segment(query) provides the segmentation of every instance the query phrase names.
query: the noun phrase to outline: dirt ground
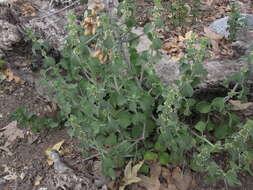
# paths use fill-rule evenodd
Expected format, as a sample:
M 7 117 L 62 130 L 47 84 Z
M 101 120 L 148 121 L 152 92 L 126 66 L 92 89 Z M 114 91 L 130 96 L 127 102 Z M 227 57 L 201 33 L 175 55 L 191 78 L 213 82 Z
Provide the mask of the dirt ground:
M 23 129 L 25 134 L 24 138 L 17 139 L 9 146 L 7 150 L 0 149 L 0 189 L 3 190 L 27 190 L 38 189 L 41 187 L 46 187 L 43 185 L 48 183 L 44 180 L 48 175 L 54 171 L 53 167 L 48 165 L 46 161 L 47 159 L 44 151 L 49 147 L 63 140 L 64 140 L 64 150 L 68 152 L 64 157 L 65 161 L 70 164 L 72 168 L 82 171 L 86 171 L 90 165 L 90 161 L 81 156 L 81 152 L 77 148 L 78 144 L 77 140 L 71 138 L 67 133 L 67 129 L 59 129 L 52 131 L 44 131 L 40 133 L 34 133 L 28 129 L 30 127 L 18 126 Z M 14 112 L 19 106 L 23 106 L 36 115 L 41 115 L 46 113 L 49 105 L 37 94 L 35 89 L 28 85 L 21 85 L 14 82 L 4 82 L 0 84 L 1 89 L 0 108 L 1 119 L 0 122 L 0 130 L 12 121 L 9 120 L 10 114 Z M 0 147 L 4 145 L 6 139 L 0 139 Z M 6 176 L 10 179 L 4 183 L 1 178 Z

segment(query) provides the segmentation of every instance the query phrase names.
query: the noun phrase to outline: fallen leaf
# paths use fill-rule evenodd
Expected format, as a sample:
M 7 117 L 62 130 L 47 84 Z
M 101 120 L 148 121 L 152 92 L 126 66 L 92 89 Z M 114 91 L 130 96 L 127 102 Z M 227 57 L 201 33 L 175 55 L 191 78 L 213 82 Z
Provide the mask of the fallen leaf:
M 214 2 L 214 0 L 204 0 L 204 3 L 209 7 L 211 7 Z
M 17 83 L 22 83 L 23 82 L 19 77 L 14 75 L 14 74 L 10 69 L 6 69 L 4 72 L 5 77 L 6 75 L 6 79 L 8 82 L 15 81 Z
M 22 13 L 26 16 L 36 16 L 36 10 L 32 5 L 31 3 L 24 3 L 21 8 Z
M 190 171 L 186 171 L 184 174 L 179 167 L 177 167 L 173 170 L 172 174 L 172 178 L 174 183 L 178 190 L 189 190 L 193 185 L 194 184 L 192 176 Z
M 13 169 L 8 167 L 7 165 L 3 165 L 4 169 L 4 172 L 2 173 L 6 173 L 8 174 L 3 177 L 2 178 L 8 181 L 15 180 L 19 177 L 18 176 L 14 170 Z
M 248 108 L 253 105 L 253 103 L 252 102 L 242 103 L 240 102 L 242 101 L 236 100 L 230 100 L 229 102 L 232 106 L 231 110 L 237 111 L 242 110 L 244 110 Z
M 150 166 L 150 177 L 142 175 L 140 175 L 141 181 L 140 180 L 139 185 L 144 187 L 148 190 L 159 190 L 161 185 L 159 179 L 159 177 L 161 173 L 161 166 L 157 163 L 153 162 Z
M 132 161 L 129 161 L 129 162 L 126 167 L 124 171 L 124 179 L 123 177 L 124 184 L 121 186 L 120 186 L 119 190 L 124 190 L 126 186 L 131 184 L 134 183 L 140 182 L 141 180 L 138 176 L 137 178 L 137 174 L 142 165 L 143 165 L 144 161 L 139 162 L 138 164 L 132 167 Z
M 166 181 L 167 183 L 166 188 L 164 184 L 162 188 L 162 189 L 159 190 L 178 190 L 176 186 L 173 182 L 172 175 L 169 169 L 165 168 L 162 168 L 162 176 Z
M 204 31 L 207 37 L 210 38 L 213 49 L 215 52 L 219 52 L 220 48 L 219 50 L 219 40 L 220 40 L 225 36 L 220 34 L 219 34 L 213 31 L 208 27 L 204 27 Z
M 46 149 L 45 154 L 46 154 L 48 158 L 47 161 L 48 165 L 53 165 L 53 161 L 50 155 L 50 153 L 52 150 L 56 150 L 61 153 L 61 151 L 60 150 L 64 142 L 64 140 L 63 140 L 59 142 L 54 145 L 53 146 Z
M 190 31 L 186 33 L 185 36 L 185 40 L 187 40 L 191 39 L 191 38 L 193 34 L 193 33 L 194 32 Z
M 43 178 L 40 176 L 36 176 L 35 180 L 34 181 L 34 186 L 36 186 L 40 185 L 41 181 Z
M 17 137 L 24 138 L 24 131 L 18 128 L 17 127 L 17 121 L 13 121 L 7 125 L 7 126 L 1 129 L 4 130 L 0 133 L 0 137 L 5 136 L 3 137 L 7 138 L 7 140 L 4 145 L 4 147 L 6 147 L 10 145 Z

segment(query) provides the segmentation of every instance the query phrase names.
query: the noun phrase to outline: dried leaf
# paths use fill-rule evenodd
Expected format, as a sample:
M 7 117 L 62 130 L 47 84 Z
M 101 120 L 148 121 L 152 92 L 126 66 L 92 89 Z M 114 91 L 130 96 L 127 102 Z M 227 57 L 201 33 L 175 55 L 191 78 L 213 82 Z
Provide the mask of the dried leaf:
M 194 183 L 193 184 L 193 179 L 190 171 L 186 171 L 184 174 L 179 167 L 177 167 L 173 170 L 172 174 L 172 178 L 174 183 L 178 190 L 187 190 L 191 188 Z
M 219 52 L 220 48 L 219 50 L 219 40 L 220 40 L 225 36 L 220 34 L 219 34 L 213 31 L 208 27 L 204 27 L 204 31 L 206 35 L 206 36 L 210 38 L 213 49 L 215 52 Z
M 3 179 L 8 181 L 15 180 L 19 177 L 18 176 L 16 172 L 15 173 L 13 169 L 8 167 L 7 165 L 3 165 L 4 169 L 4 172 L 2 173 L 7 173 L 7 176 L 6 174 L 3 178 L 2 176 Z
M 50 155 L 50 153 L 52 150 L 56 150 L 61 153 L 61 151 L 60 150 L 64 142 L 64 140 L 63 140 L 59 142 L 54 145 L 53 146 L 46 149 L 45 154 L 46 154 L 48 158 L 47 161 L 48 165 L 53 165 L 53 161 Z
M 194 32 L 190 31 L 186 33 L 185 36 L 185 40 L 187 40 L 191 38 L 193 34 L 193 33 Z
M 126 167 L 124 173 L 124 179 L 123 177 L 124 184 L 118 189 L 120 190 L 124 190 L 124 188 L 128 185 L 133 184 L 131 183 L 136 183 L 142 180 L 138 177 L 137 178 L 137 174 L 142 165 L 143 165 L 144 161 L 139 162 L 138 164 L 132 167 L 132 161 L 129 161 L 129 162 Z
M 211 38 L 209 39 L 219 40 L 223 38 L 225 36 L 220 34 L 219 34 L 213 31 L 208 27 L 204 27 L 204 31 L 207 37 Z
M 41 181 L 43 178 L 40 176 L 36 176 L 35 180 L 34 181 L 34 186 L 36 186 L 40 185 Z
M 162 175 L 165 180 L 166 180 L 167 184 L 165 188 L 163 189 L 166 190 L 178 190 L 176 186 L 173 182 L 172 175 L 169 169 L 165 168 L 162 168 Z
M 140 175 L 141 181 L 140 180 L 139 185 L 144 187 L 148 190 L 159 190 L 161 185 L 159 179 L 159 177 L 161 173 L 161 167 L 157 162 L 156 164 L 155 162 L 151 164 L 150 169 L 150 177 L 144 176 L 145 175 Z
M 229 102 L 232 106 L 231 110 L 237 111 L 242 110 L 248 109 L 249 107 L 253 105 L 253 103 L 252 102 L 242 103 L 238 100 L 230 100 Z
M 6 69 L 4 72 L 5 77 L 6 75 L 6 79 L 8 82 L 15 81 L 17 83 L 22 83 L 22 81 L 19 77 L 14 75 L 14 74 L 10 69 Z
M 205 4 L 209 7 L 211 7 L 214 2 L 214 0 L 204 0 Z
M 31 3 L 24 3 L 22 7 L 21 8 L 22 13 L 26 16 L 36 16 L 36 9 L 33 7 Z
M 4 147 L 6 147 L 10 145 L 17 137 L 24 138 L 24 131 L 19 129 L 18 127 L 17 129 L 17 121 L 13 121 L 6 126 L 7 127 L 2 128 L 3 131 L 4 129 L 4 131 L 0 133 L 0 137 L 3 136 L 7 138 L 7 140 L 4 145 Z

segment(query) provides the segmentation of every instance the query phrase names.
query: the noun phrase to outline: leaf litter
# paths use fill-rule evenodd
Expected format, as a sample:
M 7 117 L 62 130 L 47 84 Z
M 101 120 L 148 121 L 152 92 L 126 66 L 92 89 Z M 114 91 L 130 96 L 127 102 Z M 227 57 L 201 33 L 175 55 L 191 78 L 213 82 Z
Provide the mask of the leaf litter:
M 7 138 L 6 143 L 5 141 L 4 147 L 7 147 L 13 143 L 11 142 L 13 142 L 18 138 L 24 138 L 24 131 L 18 128 L 17 125 L 17 121 L 12 121 L 12 122 L 8 124 L 8 125 L 1 129 L 2 130 L 4 131 L 0 132 L 0 137 L 4 137 Z
M 134 186 L 136 190 L 137 185 L 146 189 L 147 190 L 189 190 L 195 187 L 196 184 L 194 179 L 190 170 L 185 170 L 184 172 L 178 167 L 162 167 L 159 163 L 155 162 L 151 162 L 149 165 L 150 169 L 150 176 L 142 175 L 143 174 L 137 175 L 137 173 L 139 170 L 143 163 L 144 162 L 141 162 L 136 165 L 132 167 L 132 162 L 129 162 L 126 168 L 125 169 L 125 175 L 123 179 L 124 183 L 124 185 L 120 187 L 120 190 L 123 190 L 127 185 L 134 184 L 132 187 Z

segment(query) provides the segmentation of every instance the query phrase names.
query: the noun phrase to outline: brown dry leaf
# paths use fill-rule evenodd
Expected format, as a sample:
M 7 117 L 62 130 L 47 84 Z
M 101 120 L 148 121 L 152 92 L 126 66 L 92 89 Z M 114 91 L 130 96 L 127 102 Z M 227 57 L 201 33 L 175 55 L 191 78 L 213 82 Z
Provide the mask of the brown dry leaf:
M 220 48 L 219 47 L 219 40 L 221 40 L 224 36 L 225 35 L 217 34 L 217 33 L 212 31 L 209 27 L 204 27 L 204 31 L 206 35 L 206 36 L 210 38 L 213 49 L 215 52 L 219 52 Z
M 25 3 L 21 8 L 22 13 L 26 16 L 36 16 L 36 10 L 32 5 L 32 4 L 28 2 L 29 3 Z
M 121 186 L 120 186 L 119 190 L 124 190 L 126 186 L 132 184 L 132 183 L 136 183 L 142 180 L 140 179 L 142 178 L 137 177 L 137 174 L 142 165 L 143 165 L 144 161 L 139 162 L 138 164 L 132 167 L 132 161 L 129 161 L 129 162 L 126 167 L 124 171 L 124 179 L 123 177 L 124 184 Z
M 249 107 L 253 105 L 253 102 L 241 103 L 241 101 L 237 100 L 230 100 L 229 102 L 232 106 L 231 110 L 237 111 L 242 110 L 248 109 Z
M 17 121 L 13 121 L 6 126 L 7 127 L 2 128 L 3 131 L 4 129 L 4 131 L 0 133 L 0 137 L 5 136 L 3 137 L 7 138 L 7 140 L 4 145 L 4 147 L 6 147 L 10 145 L 17 137 L 24 138 L 24 131 L 18 128 L 17 125 Z
M 186 171 L 184 174 L 179 167 L 176 167 L 173 171 L 171 176 L 175 185 L 176 186 L 178 190 L 189 190 L 193 185 L 194 187 L 194 181 L 190 171 Z
M 40 185 L 41 181 L 43 178 L 40 176 L 36 176 L 35 180 L 34 181 L 34 186 L 36 186 Z
M 150 177 L 144 176 L 145 175 L 140 175 L 141 181 L 140 180 L 139 185 L 144 187 L 148 190 L 159 190 L 161 185 L 159 179 L 159 177 L 161 173 L 161 166 L 157 163 L 153 162 L 150 166 Z
M 10 69 L 6 69 L 4 72 L 5 77 L 6 75 L 6 79 L 8 82 L 15 81 L 17 83 L 22 83 L 22 81 L 19 77 L 14 75 L 14 74 Z
M 178 190 L 176 186 L 173 182 L 172 175 L 169 169 L 165 168 L 162 168 L 162 175 L 164 179 L 165 179 L 167 183 L 166 186 L 164 184 L 163 187 L 159 190 Z
M 186 33 L 185 36 L 185 40 L 191 39 L 192 35 L 193 35 L 193 31 L 190 31 Z
M 171 57 L 172 60 L 176 62 L 180 60 L 184 55 L 183 51 L 182 53 L 181 51 L 180 53 L 176 55 Z
M 50 155 L 50 153 L 52 150 L 56 150 L 61 153 L 63 152 L 61 151 L 60 150 L 64 142 L 64 140 L 61 141 L 57 143 L 51 147 L 48 147 L 45 152 L 45 154 L 46 154 L 48 158 L 47 161 L 48 165 L 53 165 L 53 161 Z

